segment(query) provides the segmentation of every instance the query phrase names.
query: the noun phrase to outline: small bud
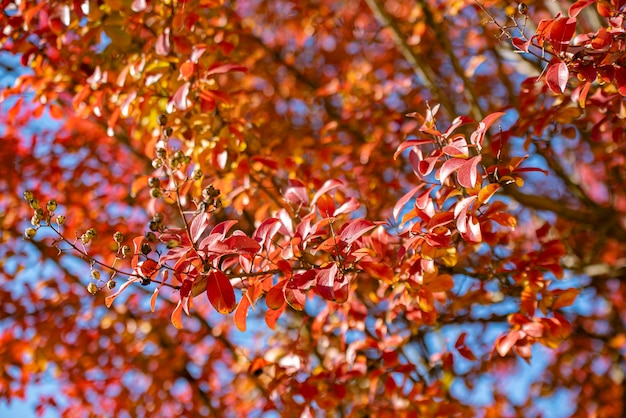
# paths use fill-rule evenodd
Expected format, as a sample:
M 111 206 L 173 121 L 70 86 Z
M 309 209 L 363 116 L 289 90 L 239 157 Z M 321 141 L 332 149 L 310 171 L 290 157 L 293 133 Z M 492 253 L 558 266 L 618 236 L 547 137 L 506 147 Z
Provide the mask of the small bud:
M 31 224 L 36 227 L 40 226 L 40 224 L 41 218 L 36 215 L 34 215 L 31 219 Z
M 150 221 L 148 226 L 151 231 L 158 231 L 160 226 L 159 223 L 153 220 L 151 221 Z
M 222 202 L 220 198 L 217 198 L 214 203 L 215 208 L 218 209 L 222 207 L 223 206 Z
M 121 249 L 122 255 L 124 258 L 128 256 L 131 252 L 131 250 L 129 246 L 128 245 L 124 245 Z
M 57 206 L 57 204 L 56 200 L 49 200 L 46 205 L 47 209 L 50 213 L 52 213 L 56 210 Z
M 174 157 L 177 160 L 181 160 L 185 157 L 184 153 L 180 150 L 178 150 L 174 153 Z
M 163 165 L 163 161 L 159 158 L 152 160 L 152 166 L 154 169 L 158 169 L 162 167 Z
M 193 170 L 192 175 L 192 179 L 197 181 L 201 179 L 203 175 L 203 171 L 199 168 L 197 168 Z
M 162 193 L 163 194 L 160 188 L 152 188 L 150 191 L 150 193 L 151 197 L 155 198 L 159 199 L 158 198 L 162 197 Z
M 178 241 L 174 240 L 171 240 L 167 242 L 167 247 L 168 249 L 172 249 L 178 247 L 180 243 Z
M 23 195 L 25 200 L 30 203 L 33 199 L 34 201 L 34 194 L 30 191 L 26 190 L 28 191 L 24 191 Z
M 86 234 L 82 234 L 80 238 L 83 245 L 90 243 L 91 239 L 91 237 Z
M 38 231 L 34 228 L 26 228 L 24 234 L 27 239 L 31 239 L 34 238 L 37 232 Z
M 29 201 L 29 204 L 32 209 L 39 209 L 40 207 L 39 203 L 37 199 L 33 199 Z
M 160 114 L 158 118 L 158 123 L 161 127 L 162 126 L 166 125 L 168 120 L 167 115 L 163 114 Z
M 92 238 L 95 238 L 97 234 L 95 229 L 94 228 L 90 228 L 84 233 L 87 235 Z
M 151 279 L 147 278 L 142 278 L 141 283 L 142 286 L 146 286 L 150 285 L 151 281 Z
M 88 286 L 87 287 L 88 292 L 93 295 L 94 295 L 97 293 L 98 289 L 94 282 L 90 282 Z
M 153 233 L 155 232 L 146 232 L 144 238 L 149 242 L 157 242 L 158 239 L 157 238 L 156 234 Z
M 172 127 L 168 127 L 164 129 L 163 133 L 165 137 L 166 138 L 170 138 L 173 132 L 173 131 Z
M 112 279 L 108 281 L 106 285 L 107 285 L 107 288 L 111 290 L 111 289 L 115 288 L 116 284 L 116 282 Z
M 114 240 L 116 243 L 120 243 L 124 240 L 124 236 L 120 231 L 116 231 L 113 236 Z
M 44 218 L 44 213 L 43 209 L 39 208 L 34 210 L 34 215 L 42 219 Z
M 153 216 L 153 221 L 159 223 L 159 224 L 163 222 L 163 217 L 162 213 L 158 212 Z
M 160 181 L 159 179 L 155 177 L 151 177 L 148 181 L 148 186 L 151 188 L 156 188 L 160 187 Z
M 59 226 L 60 226 L 64 225 L 66 221 L 66 217 L 63 215 L 59 215 L 58 217 L 57 215 L 56 221 L 58 225 Z
M 522 15 L 527 15 L 528 11 L 528 7 L 525 3 L 521 2 L 523 3 L 519 3 L 518 8 L 518 12 Z
M 96 280 L 99 280 L 100 278 L 100 272 L 96 270 L 92 270 L 91 273 L 91 277 Z
M 156 151 L 156 156 L 161 159 L 162 159 L 166 157 L 167 153 L 165 148 L 157 148 Z
M 152 249 L 149 243 L 145 242 L 144 242 L 141 247 L 141 250 L 142 254 L 147 255 L 152 251 Z

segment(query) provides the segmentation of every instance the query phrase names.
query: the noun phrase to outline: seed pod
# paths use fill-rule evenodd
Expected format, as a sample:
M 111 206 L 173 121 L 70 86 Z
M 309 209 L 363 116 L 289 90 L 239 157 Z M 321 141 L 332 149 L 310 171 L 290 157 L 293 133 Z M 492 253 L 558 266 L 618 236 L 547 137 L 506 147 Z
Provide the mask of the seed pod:
M 152 166 L 154 169 L 158 169 L 162 167 L 163 165 L 163 160 L 159 158 L 152 160 Z
M 172 127 L 168 127 L 164 129 L 163 133 L 165 137 L 166 138 L 170 138 L 173 132 L 173 131 Z
M 158 212 L 156 213 L 155 213 L 153 217 L 153 221 L 159 223 L 159 224 L 163 222 L 163 217 L 162 213 Z
M 96 230 L 94 228 L 90 228 L 84 233 L 87 235 L 92 238 L 95 238 L 97 234 L 96 235 Z
M 155 177 L 151 177 L 148 181 L 148 186 L 151 188 L 159 188 L 161 183 L 159 179 Z
M 161 127 L 162 126 L 166 125 L 168 120 L 167 115 L 164 114 L 160 114 L 158 118 L 158 123 Z
M 525 3 L 521 2 L 523 3 L 519 3 L 518 8 L 518 12 L 522 15 L 527 15 L 528 11 L 528 7 Z
M 201 179 L 203 175 L 203 171 L 199 168 L 196 168 L 192 173 L 192 179 L 195 180 L 199 180 Z
M 164 148 L 161 147 L 156 149 L 156 155 L 157 157 L 162 159 L 166 157 L 167 153 L 167 152 L 165 148 Z
M 152 251 L 150 244 L 146 242 L 144 242 L 141 247 L 141 250 L 142 254 L 147 255 Z
M 98 289 L 94 282 L 90 282 L 88 286 L 87 287 L 88 292 L 93 295 L 94 295 L 97 293 Z
M 30 203 L 33 199 L 34 201 L 34 195 L 31 191 L 27 190 L 28 191 L 24 191 L 23 195 L 25 200 Z
M 150 191 L 150 193 L 151 197 L 155 198 L 159 199 L 158 198 L 162 197 L 162 193 L 163 194 L 160 188 L 152 188 Z
M 150 221 L 148 225 L 150 230 L 153 231 L 158 231 L 159 229 L 160 224 L 158 223 L 153 220 L 151 221 Z
M 91 239 L 91 237 L 86 234 L 82 234 L 80 238 L 83 245 L 90 243 Z
M 124 236 L 120 231 L 116 231 L 113 236 L 114 240 L 116 243 L 120 243 L 124 240 Z
M 57 206 L 57 204 L 56 200 L 49 200 L 46 205 L 47 209 L 50 213 L 52 213 L 56 210 Z
M 173 240 L 171 240 L 167 242 L 167 248 L 170 249 L 176 248 L 180 245 L 179 241 Z
M 99 280 L 100 278 L 100 272 L 96 270 L 92 270 L 91 273 L 91 277 L 96 280 Z
M 147 278 L 142 278 L 141 283 L 142 286 L 146 286 L 150 285 L 151 281 L 151 279 Z
M 153 233 L 155 232 L 146 232 L 144 236 L 147 241 L 150 242 L 157 242 L 158 239 L 157 238 L 156 234 Z
M 59 215 L 58 217 L 57 215 L 56 221 L 58 225 L 59 226 L 60 226 L 64 225 L 66 221 L 66 217 L 63 215 Z
M 34 215 L 42 219 L 44 218 L 44 213 L 43 209 L 39 208 L 38 208 L 34 210 Z
M 128 256 L 131 252 L 131 250 L 129 246 L 128 245 L 124 245 L 121 249 L 122 255 L 124 258 Z
M 38 231 L 34 228 L 26 228 L 24 234 L 27 239 L 31 239 L 34 238 L 37 232 Z
M 35 210 L 40 208 L 39 201 L 37 199 L 33 199 L 29 201 L 29 204 L 32 209 L 36 209 Z
M 111 280 L 107 281 L 107 288 L 111 290 L 112 289 L 116 287 L 116 282 L 114 280 L 110 279 Z
M 32 219 L 31 217 L 31 224 L 36 227 L 40 226 L 40 224 L 41 218 L 36 215 L 33 215 Z

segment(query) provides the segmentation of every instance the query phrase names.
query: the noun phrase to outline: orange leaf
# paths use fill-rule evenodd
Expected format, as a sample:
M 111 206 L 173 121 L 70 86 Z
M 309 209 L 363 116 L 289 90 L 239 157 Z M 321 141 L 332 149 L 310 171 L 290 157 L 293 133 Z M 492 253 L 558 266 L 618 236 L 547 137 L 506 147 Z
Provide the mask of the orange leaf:
M 369 274 L 373 277 L 377 279 L 382 280 L 387 283 L 391 284 L 395 283 L 394 272 L 392 268 L 384 264 L 380 263 L 368 262 L 362 261 L 358 264 L 365 272 Z
M 443 292 L 452 289 L 454 283 L 451 275 L 447 274 L 444 274 L 439 276 L 434 280 L 428 283 L 426 286 L 431 292 Z
M 171 321 L 174 326 L 178 329 L 182 329 L 183 328 L 182 323 L 182 314 L 183 310 L 182 301 L 179 300 L 179 301 L 171 316 Z
M 285 279 L 274 286 L 267 292 L 266 297 L 266 302 L 268 307 L 273 310 L 280 309 L 285 303 L 285 296 L 283 290 L 287 282 Z
M 558 293 L 560 293 L 552 305 L 552 309 L 560 309 L 569 306 L 571 306 L 574 302 L 579 293 L 579 289 L 571 288 Z
M 234 316 L 234 320 L 235 324 L 240 331 L 244 332 L 246 329 L 246 321 L 248 313 L 248 310 L 250 306 L 250 300 L 247 294 L 244 294 L 241 299 L 235 311 Z

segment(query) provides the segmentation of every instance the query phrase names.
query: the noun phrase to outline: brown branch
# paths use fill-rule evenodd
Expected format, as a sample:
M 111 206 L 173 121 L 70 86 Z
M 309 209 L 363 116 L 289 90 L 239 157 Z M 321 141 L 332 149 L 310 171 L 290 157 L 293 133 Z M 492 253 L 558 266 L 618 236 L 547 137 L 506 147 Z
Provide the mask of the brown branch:
M 439 83 L 433 69 L 424 63 L 427 61 L 417 55 L 407 43 L 405 37 L 394 20 L 385 9 L 379 0 L 365 0 L 380 24 L 390 30 L 395 44 L 398 49 L 405 59 L 410 65 L 418 78 L 426 87 L 432 91 L 434 96 L 443 106 L 452 118 L 457 114 L 455 106 L 450 99 L 448 94 L 439 87 Z

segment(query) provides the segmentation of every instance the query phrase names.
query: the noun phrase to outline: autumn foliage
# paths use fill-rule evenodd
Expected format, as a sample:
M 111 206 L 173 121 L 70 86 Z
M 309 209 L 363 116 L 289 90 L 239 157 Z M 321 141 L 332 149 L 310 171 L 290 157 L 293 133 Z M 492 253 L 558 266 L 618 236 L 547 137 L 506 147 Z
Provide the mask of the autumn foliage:
M 259 416 L 271 410 L 285 416 L 538 416 L 553 404 L 562 416 L 620 416 L 624 411 L 626 350 L 626 99 L 626 1 L 620 0 L 538 1 L 530 4 L 493 1 L 315 1 L 132 0 L 0 1 L 2 140 L 0 174 L 2 239 L 0 273 L 0 400 L 24 399 L 35 384 L 55 382 L 57 393 L 37 395 L 36 411 L 57 410 L 68 416 Z M 527 370 L 539 370 L 523 389 L 516 382 Z

